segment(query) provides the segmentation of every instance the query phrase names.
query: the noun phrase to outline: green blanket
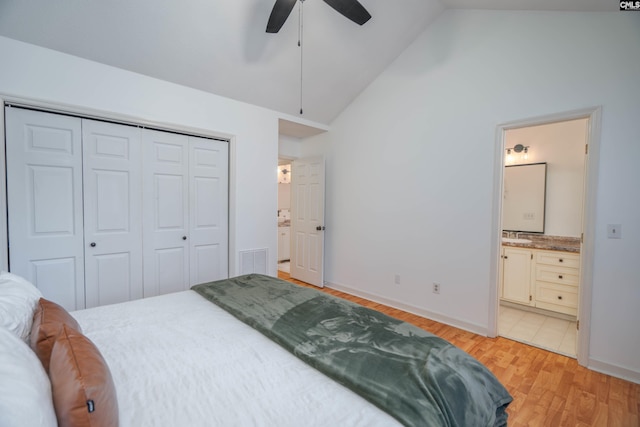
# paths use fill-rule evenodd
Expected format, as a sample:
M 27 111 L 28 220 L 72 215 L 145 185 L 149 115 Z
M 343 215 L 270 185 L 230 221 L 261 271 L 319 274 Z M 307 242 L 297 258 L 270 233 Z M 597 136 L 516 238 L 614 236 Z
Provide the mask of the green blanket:
M 272 277 L 253 274 L 195 286 L 192 289 L 267 336 L 310 365 L 379 407 L 407 426 L 506 426 L 507 415 L 505 409 L 512 399 L 510 395 L 487 368 L 468 354 L 444 340 L 421 329 L 378 312 L 316 290 L 302 287 Z

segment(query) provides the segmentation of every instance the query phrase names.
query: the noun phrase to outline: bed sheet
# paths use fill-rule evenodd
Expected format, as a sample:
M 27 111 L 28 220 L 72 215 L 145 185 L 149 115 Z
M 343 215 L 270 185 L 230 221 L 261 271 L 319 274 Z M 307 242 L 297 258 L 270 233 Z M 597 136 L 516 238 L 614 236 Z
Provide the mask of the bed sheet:
M 261 334 L 191 290 L 123 303 L 72 312 L 86 334 L 97 346 L 108 363 L 115 383 L 120 413 L 120 426 L 283 426 L 399 426 L 396 420 L 361 397 L 312 368 Z

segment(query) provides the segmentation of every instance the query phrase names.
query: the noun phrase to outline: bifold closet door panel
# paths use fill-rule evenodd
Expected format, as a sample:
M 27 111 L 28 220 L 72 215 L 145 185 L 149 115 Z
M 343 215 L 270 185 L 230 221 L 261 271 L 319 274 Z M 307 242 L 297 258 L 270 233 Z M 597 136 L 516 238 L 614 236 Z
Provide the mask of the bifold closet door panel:
M 84 119 L 82 123 L 83 134 L 84 180 L 84 233 L 86 300 L 86 308 L 143 298 L 142 282 L 143 278 L 142 263 L 142 153 L 141 132 L 139 128 L 130 126 Z
M 228 142 L 195 137 L 189 137 L 189 146 L 190 226 L 189 240 L 190 264 L 190 285 L 195 285 L 228 277 Z
M 143 145 L 143 209 L 144 213 L 143 232 L 144 297 L 185 290 L 189 288 L 189 172 L 188 166 L 189 156 L 188 136 L 144 129 L 142 133 Z
M 83 309 L 85 305 L 84 274 L 81 119 L 72 117 L 11 107 L 5 107 L 6 129 L 8 227 L 9 243 L 10 271 L 26 278 L 37 286 L 46 298 L 61 304 L 67 310 Z

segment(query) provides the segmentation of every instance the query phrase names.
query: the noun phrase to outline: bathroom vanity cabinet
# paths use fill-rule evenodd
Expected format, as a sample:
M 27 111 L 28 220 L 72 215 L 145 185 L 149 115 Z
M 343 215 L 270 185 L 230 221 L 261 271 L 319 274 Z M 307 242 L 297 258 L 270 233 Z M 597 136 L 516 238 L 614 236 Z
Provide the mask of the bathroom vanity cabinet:
M 530 306 L 534 304 L 531 290 L 532 276 L 532 264 L 533 254 L 532 250 L 507 247 L 503 247 L 502 252 L 503 280 L 502 293 L 502 298 L 509 301 Z
M 518 248 L 503 246 L 501 255 L 502 265 L 502 299 L 507 301 L 575 316 L 577 316 L 579 276 L 580 255 L 576 253 L 535 249 Z
M 290 226 L 278 226 L 278 261 L 284 261 L 290 259 Z

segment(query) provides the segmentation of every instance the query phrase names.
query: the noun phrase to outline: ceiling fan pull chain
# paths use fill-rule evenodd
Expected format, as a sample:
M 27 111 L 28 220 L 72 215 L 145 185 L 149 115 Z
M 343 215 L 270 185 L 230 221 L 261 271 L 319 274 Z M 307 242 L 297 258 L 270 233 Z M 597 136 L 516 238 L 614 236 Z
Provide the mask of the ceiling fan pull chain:
M 304 114 L 303 113 L 303 18 L 304 18 L 303 14 L 303 10 L 304 0 L 300 0 L 299 11 L 299 36 L 298 45 L 300 48 L 300 115 Z

